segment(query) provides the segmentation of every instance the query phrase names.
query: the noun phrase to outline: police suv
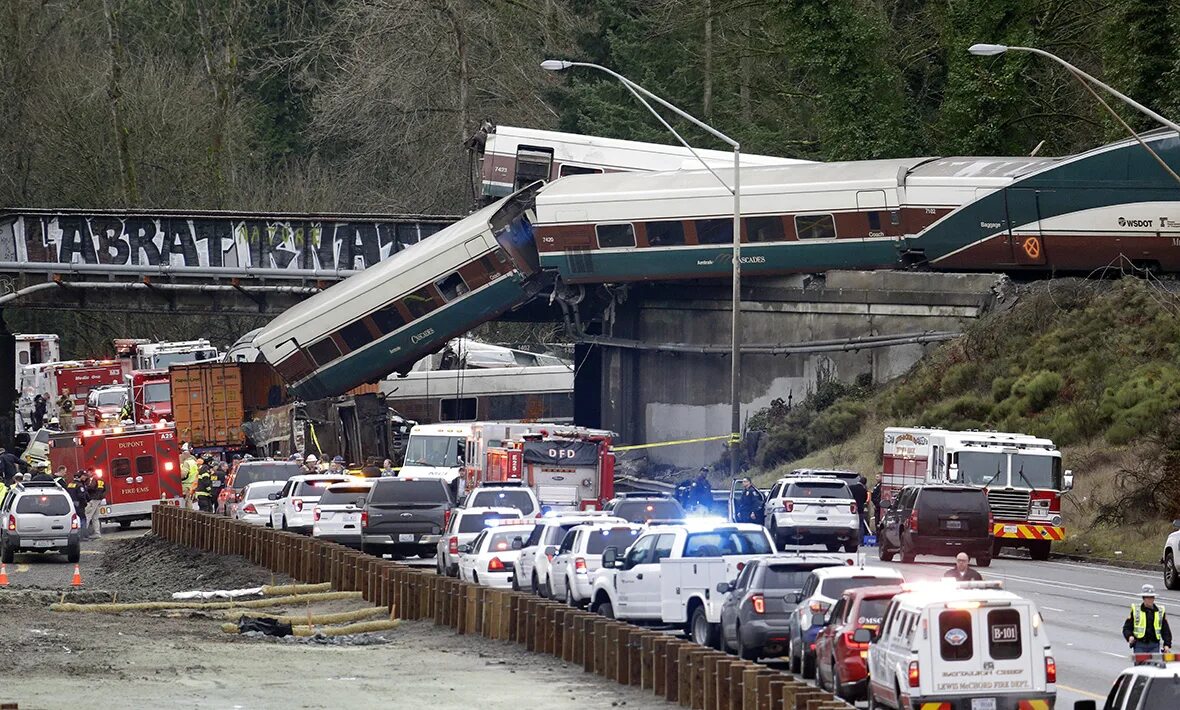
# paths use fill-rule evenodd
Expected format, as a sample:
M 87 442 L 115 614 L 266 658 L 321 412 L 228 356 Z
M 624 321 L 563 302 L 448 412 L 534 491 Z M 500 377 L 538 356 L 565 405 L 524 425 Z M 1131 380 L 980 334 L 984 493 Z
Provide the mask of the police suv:
M 1180 707 L 1180 654 L 1165 653 L 1161 654 L 1134 654 L 1133 659 L 1136 665 L 1123 671 L 1115 681 L 1103 706 L 1103 710 L 1163 710 Z M 1095 710 L 1096 704 L 1093 700 L 1075 701 L 1074 710 Z
M 1050 710 L 1056 701 L 1056 666 L 1044 625 L 1034 603 L 1002 589 L 1001 581 L 955 583 L 950 581 L 912 585 L 892 599 L 868 652 L 870 707 L 921 708 L 933 705 L 958 710 Z

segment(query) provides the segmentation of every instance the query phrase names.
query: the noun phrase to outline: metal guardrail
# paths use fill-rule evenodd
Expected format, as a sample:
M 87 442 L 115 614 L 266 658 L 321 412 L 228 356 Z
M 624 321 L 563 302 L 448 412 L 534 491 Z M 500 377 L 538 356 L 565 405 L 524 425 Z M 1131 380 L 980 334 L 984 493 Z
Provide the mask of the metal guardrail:
M 459 633 L 518 643 L 530 651 L 549 654 L 620 684 L 634 686 L 693 710 L 848 710 L 849 704 L 789 674 L 661 633 L 519 592 L 486 588 L 362 553 L 341 545 L 285 531 L 259 527 L 220 516 L 158 504 L 152 514 L 152 533 L 175 543 L 223 555 L 237 555 L 273 571 L 307 583 L 330 582 L 336 591 L 360 591 L 364 600 L 389 608 L 396 619 L 427 620 L 456 629 Z

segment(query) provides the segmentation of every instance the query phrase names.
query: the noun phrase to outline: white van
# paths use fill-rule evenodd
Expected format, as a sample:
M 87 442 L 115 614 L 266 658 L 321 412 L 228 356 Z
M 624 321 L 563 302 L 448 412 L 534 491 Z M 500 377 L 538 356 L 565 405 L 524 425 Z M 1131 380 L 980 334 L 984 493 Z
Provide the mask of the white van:
M 946 703 L 953 708 L 967 710 L 1015 710 L 1022 707 L 1053 707 L 1056 697 L 1056 667 L 1044 625 L 1034 603 L 1002 589 L 1002 582 L 934 583 L 918 585 L 894 597 L 868 651 L 870 706 L 905 709 L 925 707 L 929 703 Z

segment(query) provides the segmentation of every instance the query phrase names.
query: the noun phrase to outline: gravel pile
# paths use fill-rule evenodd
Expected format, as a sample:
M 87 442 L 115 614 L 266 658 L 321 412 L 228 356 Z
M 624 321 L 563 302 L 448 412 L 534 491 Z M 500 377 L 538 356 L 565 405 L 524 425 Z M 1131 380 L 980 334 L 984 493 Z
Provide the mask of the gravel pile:
M 180 546 L 152 535 L 104 542 L 100 566 L 85 582 L 89 588 L 117 592 L 121 601 L 168 599 L 173 592 L 196 590 L 212 590 L 256 587 L 265 584 L 285 584 L 293 581 L 282 575 L 276 575 L 237 556 L 223 556 Z

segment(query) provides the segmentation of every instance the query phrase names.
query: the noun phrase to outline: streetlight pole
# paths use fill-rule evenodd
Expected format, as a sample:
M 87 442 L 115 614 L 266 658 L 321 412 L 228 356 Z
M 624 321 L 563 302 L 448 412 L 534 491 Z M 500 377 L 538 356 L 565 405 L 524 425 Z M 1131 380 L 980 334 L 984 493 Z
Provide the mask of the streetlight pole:
M 562 71 L 575 67 L 589 68 L 602 72 L 620 81 L 639 102 L 652 113 L 663 126 L 670 131 L 733 196 L 731 355 L 730 387 L 731 391 L 731 429 L 729 441 L 729 464 L 731 476 L 737 477 L 738 469 L 738 445 L 741 440 L 740 383 L 740 348 L 741 226 L 740 195 L 740 143 L 633 82 L 617 72 L 597 64 L 562 60 L 546 60 L 541 63 L 541 67 L 549 71 Z M 728 185 L 712 168 L 648 102 L 645 98 L 655 102 L 732 147 L 734 159 L 734 169 L 732 186 Z

